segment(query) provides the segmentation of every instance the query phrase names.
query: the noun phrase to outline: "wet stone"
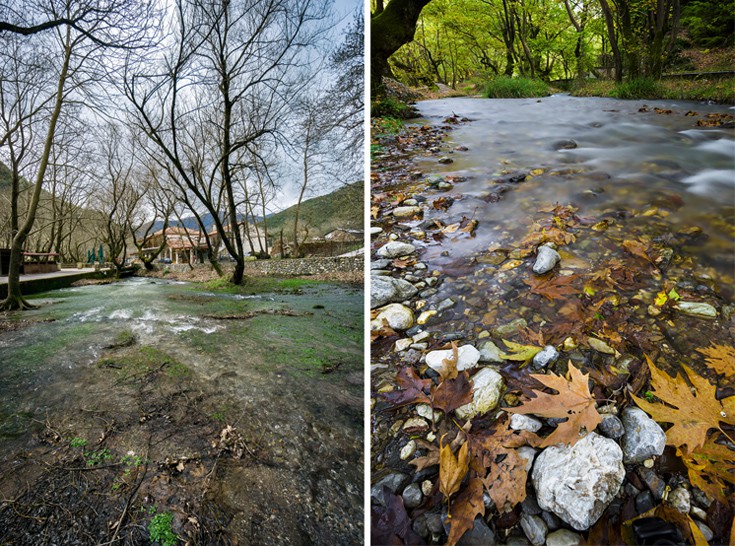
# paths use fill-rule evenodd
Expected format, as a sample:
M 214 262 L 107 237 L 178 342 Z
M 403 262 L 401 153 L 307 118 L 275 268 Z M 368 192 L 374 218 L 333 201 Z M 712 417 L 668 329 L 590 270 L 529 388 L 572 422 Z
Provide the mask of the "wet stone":
M 533 515 L 524 514 L 521 516 L 520 525 L 529 541 L 535 546 L 542 546 L 545 542 L 548 529 L 545 523 L 541 517 Z
M 709 304 L 701 302 L 693 302 L 679 301 L 675 307 L 684 314 L 695 317 L 702 318 L 717 318 L 717 312 L 716 308 Z
M 654 499 L 652 493 L 649 491 L 645 491 L 638 494 L 635 498 L 636 513 L 641 514 L 648 511 L 654 507 Z
M 461 419 L 470 419 L 476 415 L 481 415 L 495 408 L 498 404 L 504 385 L 504 381 L 501 375 L 496 371 L 491 368 L 485 367 L 472 377 L 474 389 L 472 402 L 456 409 L 455 414 Z
M 377 250 L 377 255 L 386 258 L 394 258 L 411 254 L 417 249 L 414 245 L 407 243 L 393 241 L 386 244 Z
M 457 370 L 461 371 L 474 368 L 479 360 L 480 354 L 478 350 L 473 345 L 464 345 L 457 348 Z M 426 356 L 426 364 L 436 371 L 440 371 L 446 366 L 442 363 L 446 359 L 451 359 L 455 356 L 452 349 L 446 350 L 431 351 Z
M 532 270 L 535 274 L 540 275 L 551 271 L 561 259 L 559 253 L 548 245 L 543 245 L 538 248 L 536 260 L 532 268 Z
M 532 432 L 536 432 L 542 428 L 542 422 L 535 418 L 524 414 L 512 414 L 510 418 L 510 428 L 517 431 L 523 430 Z
M 450 298 L 448 298 L 443 300 L 438 304 L 437 305 L 436 310 L 440 313 L 453 307 L 456 305 L 456 302 Z
M 474 521 L 473 528 L 467 531 L 460 539 L 457 543 L 458 546 L 495 546 L 496 542 L 496 536 L 481 517 L 477 517 Z
M 405 330 L 411 327 L 414 323 L 414 318 L 413 311 L 409 308 L 401 304 L 393 303 L 378 309 L 378 315 L 371 322 L 371 329 L 378 330 L 383 327 L 384 322 L 387 322 L 388 326 L 394 330 Z
M 407 300 L 411 298 L 417 293 L 417 289 L 410 283 L 402 279 L 398 279 L 391 277 L 371 277 L 370 284 L 371 282 L 370 296 L 372 309 L 385 305 L 392 302 L 398 302 Z
M 520 330 L 527 327 L 527 322 L 524 318 L 519 318 L 514 320 L 510 322 L 497 327 L 491 332 L 494 337 L 501 338 L 506 338 L 511 335 L 516 333 Z
M 413 508 L 418 507 L 421 503 L 423 499 L 423 494 L 420 487 L 418 483 L 410 483 L 404 490 L 402 494 L 403 501 L 406 508 Z
M 386 259 L 379 259 L 377 260 L 372 260 L 370 263 L 370 269 L 373 270 L 381 270 L 385 269 L 390 265 L 391 261 L 392 260 Z
M 576 141 L 569 139 L 564 139 L 562 140 L 558 140 L 553 142 L 551 146 L 553 150 L 574 149 L 578 146 Z
M 690 512 L 691 508 L 691 496 L 689 491 L 682 487 L 678 487 L 669 493 L 668 499 L 669 503 L 679 511 L 686 514 Z
M 441 164 L 448 164 L 453 163 L 453 159 L 448 157 L 443 157 L 438 160 L 438 162 Z
M 394 217 L 401 218 L 411 217 L 422 214 L 422 209 L 418 206 L 400 206 L 393 209 L 392 214 Z
M 636 407 L 628 407 L 622 413 L 622 423 L 625 430 L 621 443 L 626 463 L 639 463 L 653 456 L 660 456 L 663 452 L 666 442 L 666 435 L 659 425 L 642 410 Z
M 441 515 L 437 513 L 427 514 L 426 520 L 427 526 L 429 530 L 433 533 L 441 533 L 444 529 Z
M 373 481 L 373 485 L 371 487 L 371 500 L 379 504 L 385 504 L 383 488 L 385 487 L 391 493 L 395 494 L 403 488 L 408 483 L 410 479 L 408 475 L 395 471 L 388 470 L 383 476 Z
M 546 511 L 542 511 L 540 516 L 546 524 L 548 529 L 552 531 L 556 530 L 560 528 L 562 524 L 560 518 L 554 514 L 550 512 Z M 548 536 L 547 541 L 548 543 Z
M 609 414 L 603 414 L 601 423 L 598 426 L 599 431 L 605 436 L 616 440 L 622 437 L 625 432 L 622 421 L 617 416 Z
M 700 521 L 695 521 L 695 523 L 704 537 L 708 543 L 712 541 L 714 537 L 713 531 L 704 523 Z
M 550 345 L 547 345 L 533 357 L 533 367 L 537 369 L 544 368 L 549 364 L 554 362 L 559 358 L 559 353 L 556 348 Z
M 638 467 L 638 474 L 657 500 L 661 500 L 664 494 L 666 485 L 664 481 L 652 470 L 644 467 Z
M 582 544 L 583 540 L 581 536 L 567 529 L 559 529 L 549 534 L 546 538 L 546 546 L 577 546 Z
M 486 341 L 480 348 L 480 361 L 484 362 L 503 363 L 504 361 L 501 355 L 502 351 L 491 341 Z

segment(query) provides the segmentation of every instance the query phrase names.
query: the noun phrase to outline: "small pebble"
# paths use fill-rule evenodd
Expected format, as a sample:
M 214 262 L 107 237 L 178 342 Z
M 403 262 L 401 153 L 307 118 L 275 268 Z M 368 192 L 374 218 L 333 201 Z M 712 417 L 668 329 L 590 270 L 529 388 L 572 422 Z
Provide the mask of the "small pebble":
M 406 460 L 413 456 L 417 448 L 415 440 L 411 440 L 401 449 L 400 456 L 401 460 Z

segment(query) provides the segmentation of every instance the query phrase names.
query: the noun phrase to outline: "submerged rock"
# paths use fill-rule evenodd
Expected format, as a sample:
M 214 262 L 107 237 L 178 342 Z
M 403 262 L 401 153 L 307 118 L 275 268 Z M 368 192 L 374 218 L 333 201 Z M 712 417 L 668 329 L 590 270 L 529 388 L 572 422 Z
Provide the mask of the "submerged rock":
M 716 318 L 717 314 L 716 308 L 709 304 L 701 302 L 697 302 L 679 301 L 675 307 L 684 314 L 695 317 L 704 318 Z
M 417 250 L 415 246 L 409 243 L 405 243 L 396 241 L 391 241 L 377 250 L 377 255 L 386 258 L 394 258 L 411 254 Z
M 660 456 L 663 452 L 666 442 L 666 436 L 662 428 L 641 409 L 636 407 L 629 407 L 622 411 L 622 423 L 625 430 L 621 443 L 626 463 L 640 463 L 652 456 Z
M 421 207 L 417 206 L 400 206 L 393 209 L 392 213 L 394 217 L 400 218 L 411 217 L 417 215 L 421 215 L 422 211 Z
M 370 280 L 370 288 L 371 308 L 380 307 L 389 303 L 403 301 L 409 299 L 415 295 L 418 291 L 412 284 L 402 279 L 384 276 L 372 276 Z
M 556 150 L 569 149 L 575 149 L 578 145 L 576 141 L 569 139 L 560 140 L 556 141 L 552 144 L 552 149 Z
M 532 269 L 534 273 L 540 275 L 551 271 L 561 259 L 559 253 L 548 245 L 541 245 L 537 251 L 537 257 Z
M 504 386 L 504 381 L 501 375 L 490 367 L 481 369 L 473 378 L 473 401 L 456 409 L 455 412 L 458 417 L 465 420 L 470 419 L 474 416 L 484 414 L 497 406 Z
M 622 451 L 615 441 L 592 432 L 572 446 L 560 445 L 548 447 L 536 459 L 532 474 L 532 481 L 535 488 L 539 505 L 542 509 L 552 512 L 575 529 L 581 531 L 589 529 L 598 519 L 616 495 L 625 477 L 625 469 L 622 462 L 623 456 Z
M 582 544 L 582 537 L 579 535 L 567 529 L 560 529 L 549 534 L 546 538 L 546 546 L 577 546 Z
M 486 362 L 503 363 L 504 361 L 502 355 L 502 351 L 491 341 L 487 341 L 481 346 L 480 351 L 480 361 Z

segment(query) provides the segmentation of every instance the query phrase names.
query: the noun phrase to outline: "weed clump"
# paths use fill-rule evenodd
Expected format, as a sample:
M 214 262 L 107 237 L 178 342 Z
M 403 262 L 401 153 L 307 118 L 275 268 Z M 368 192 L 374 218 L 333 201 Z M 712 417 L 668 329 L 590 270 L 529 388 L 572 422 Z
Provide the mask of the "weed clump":
M 548 96 L 550 93 L 550 88 L 546 83 L 540 80 L 520 77 L 514 78 L 503 76 L 498 76 L 485 84 L 483 95 L 488 98 L 524 98 Z
M 174 533 L 172 528 L 173 514 L 167 512 L 163 512 L 155 515 L 151 520 L 148 526 L 149 537 L 152 542 L 158 543 L 162 546 L 174 546 L 178 541 L 178 536 Z

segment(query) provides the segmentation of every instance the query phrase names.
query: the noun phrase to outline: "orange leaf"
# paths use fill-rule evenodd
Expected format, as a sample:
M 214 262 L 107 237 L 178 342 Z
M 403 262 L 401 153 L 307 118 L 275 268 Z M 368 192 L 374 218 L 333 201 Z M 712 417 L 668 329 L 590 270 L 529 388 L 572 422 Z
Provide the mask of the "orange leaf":
M 559 394 L 552 394 L 536 391 L 536 397 L 518 407 L 506 409 L 509 413 L 532 414 L 548 418 L 567 418 L 567 421 L 559 423 L 555 431 L 541 443 L 541 448 L 561 443 L 572 445 L 578 441 L 583 430 L 590 432 L 594 430 L 601 421 L 601 417 L 595 407 L 595 400 L 589 391 L 588 380 L 589 374 L 583 375 L 570 361 L 568 366 L 569 370 L 566 378 L 552 374 L 531 374 L 530 376 L 552 389 L 556 390 Z
M 581 276 L 579 275 L 570 275 L 566 276 L 559 276 L 544 280 L 536 277 L 531 277 L 523 280 L 524 283 L 531 287 L 531 292 L 543 296 L 551 301 L 558 299 L 566 299 L 566 297 L 580 293 L 581 290 L 572 286 L 571 283 Z
M 622 245 L 628 252 L 645 260 L 651 262 L 651 260 L 647 253 L 647 246 L 642 243 L 638 241 L 630 240 L 625 240 Z
M 440 441 L 440 467 L 439 476 L 440 490 L 444 495 L 448 499 L 459 490 L 461 483 L 469 469 L 469 443 L 465 442 L 460 448 L 456 457 L 452 451 L 451 445 L 442 445 L 443 435 Z
M 464 534 L 467 531 L 474 526 L 474 521 L 477 515 L 484 515 L 485 509 L 483 498 L 483 486 L 482 481 L 478 478 L 471 478 L 464 490 L 458 495 L 453 504 L 452 512 L 449 519 L 451 525 L 447 543 L 447 546 L 454 546 Z
M 708 430 L 719 428 L 719 420 L 735 425 L 735 415 L 727 410 L 731 403 L 735 408 L 735 397 L 726 398 L 722 403 L 715 398 L 716 388 L 704 378 L 694 373 L 687 366 L 682 365 L 684 372 L 695 389 L 696 394 L 692 392 L 682 375 L 672 377 L 656 367 L 650 359 L 646 356 L 651 375 L 651 385 L 657 398 L 669 404 L 652 403 L 633 395 L 632 396 L 638 406 L 648 413 L 658 422 L 673 423 L 673 426 L 666 431 L 667 443 L 678 447 L 687 446 L 690 452 L 705 444 Z
M 697 349 L 697 351 L 705 355 L 705 359 L 708 366 L 714 370 L 719 374 L 723 374 L 726 377 L 732 377 L 735 373 L 735 348 L 724 345 L 715 344 L 710 347 Z

